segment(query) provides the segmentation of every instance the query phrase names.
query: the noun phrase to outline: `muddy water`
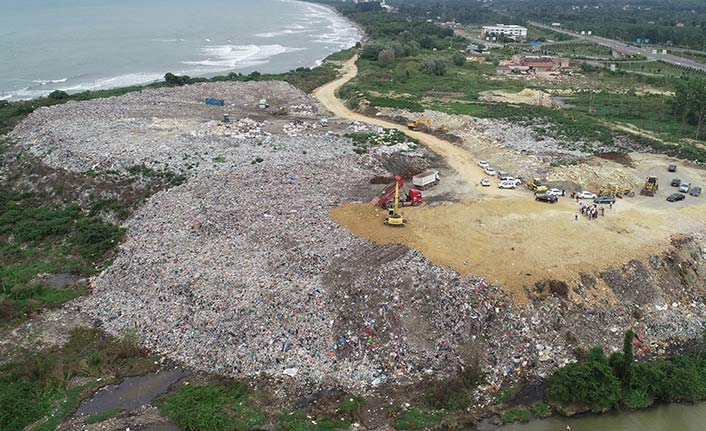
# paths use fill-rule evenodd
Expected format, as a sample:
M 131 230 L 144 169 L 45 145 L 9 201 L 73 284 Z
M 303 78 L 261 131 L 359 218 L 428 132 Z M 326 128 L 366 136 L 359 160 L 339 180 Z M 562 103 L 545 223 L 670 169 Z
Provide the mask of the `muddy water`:
M 74 416 L 89 416 L 106 412 L 115 409 L 123 409 L 127 410 L 137 408 L 150 403 L 155 397 L 166 392 L 170 386 L 192 373 L 176 368 L 171 370 L 165 370 L 140 376 L 128 378 L 118 385 L 112 385 L 101 389 L 92 397 L 82 402 Z
M 693 431 L 706 429 L 706 403 L 701 403 L 694 405 L 687 405 L 673 404 L 659 406 L 642 411 L 626 412 L 596 416 L 587 416 L 576 418 L 553 418 L 521 424 L 502 427 L 497 430 L 502 431 L 631 431 Z

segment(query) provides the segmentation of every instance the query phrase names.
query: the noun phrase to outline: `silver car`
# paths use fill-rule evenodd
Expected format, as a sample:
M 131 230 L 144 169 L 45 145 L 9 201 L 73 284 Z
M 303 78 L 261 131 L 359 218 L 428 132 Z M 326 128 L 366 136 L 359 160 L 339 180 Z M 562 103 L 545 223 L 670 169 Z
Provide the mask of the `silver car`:
M 686 193 L 689 191 L 691 184 L 688 182 L 682 182 L 679 188 L 679 192 Z

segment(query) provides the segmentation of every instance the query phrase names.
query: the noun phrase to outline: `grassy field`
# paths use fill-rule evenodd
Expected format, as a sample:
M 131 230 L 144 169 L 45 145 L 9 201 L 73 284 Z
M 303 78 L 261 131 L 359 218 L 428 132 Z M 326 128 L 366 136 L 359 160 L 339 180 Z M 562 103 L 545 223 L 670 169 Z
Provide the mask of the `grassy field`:
M 245 385 L 237 382 L 225 382 L 218 384 L 205 384 L 183 385 L 174 391 L 162 397 L 157 403 L 161 414 L 169 418 L 184 429 L 192 431 L 243 431 L 270 428 L 281 430 L 304 431 L 337 431 L 349 429 L 358 411 L 363 405 L 362 399 L 342 397 L 343 401 L 320 401 L 318 406 L 308 410 L 279 411 L 261 397 L 259 393 L 254 392 Z
M 93 329 L 78 329 L 73 332 L 67 344 L 63 347 L 40 353 L 28 354 L 23 361 L 0 366 L 0 429 L 10 431 L 26 429 L 30 431 L 53 431 L 77 407 L 80 400 L 97 387 L 133 375 L 139 375 L 153 370 L 155 366 L 152 359 L 129 338 L 120 339 L 112 337 Z M 94 380 L 81 384 L 72 383 L 73 377 L 88 377 L 103 378 L 100 383 Z M 30 427 L 26 428 L 43 418 L 46 420 Z

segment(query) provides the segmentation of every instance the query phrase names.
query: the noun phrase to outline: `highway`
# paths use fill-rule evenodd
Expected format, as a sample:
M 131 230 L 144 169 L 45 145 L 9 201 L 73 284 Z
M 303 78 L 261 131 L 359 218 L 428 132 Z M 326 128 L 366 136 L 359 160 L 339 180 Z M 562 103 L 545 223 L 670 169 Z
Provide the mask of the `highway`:
M 647 49 L 629 45 L 624 42 L 593 35 L 590 36 L 559 28 L 546 25 L 536 22 L 530 21 L 529 24 L 538 27 L 552 31 L 569 35 L 582 40 L 586 40 L 612 49 L 626 55 L 642 55 L 653 61 L 659 61 L 700 71 L 706 73 L 706 64 L 700 63 L 690 59 L 671 54 L 661 54 L 661 49 L 659 49 L 657 54 L 653 54 L 652 49 Z

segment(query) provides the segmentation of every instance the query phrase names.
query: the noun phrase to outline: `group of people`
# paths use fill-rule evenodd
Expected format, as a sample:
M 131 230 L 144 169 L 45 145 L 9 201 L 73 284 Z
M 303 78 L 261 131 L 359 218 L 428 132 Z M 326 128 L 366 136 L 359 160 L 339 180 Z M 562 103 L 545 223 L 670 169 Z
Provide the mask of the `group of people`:
M 582 215 L 587 217 L 588 220 L 597 219 L 600 212 L 600 216 L 605 216 L 605 207 L 599 207 L 595 204 L 587 205 L 580 201 L 579 206 Z M 575 216 L 575 220 L 578 220 L 578 212 Z

